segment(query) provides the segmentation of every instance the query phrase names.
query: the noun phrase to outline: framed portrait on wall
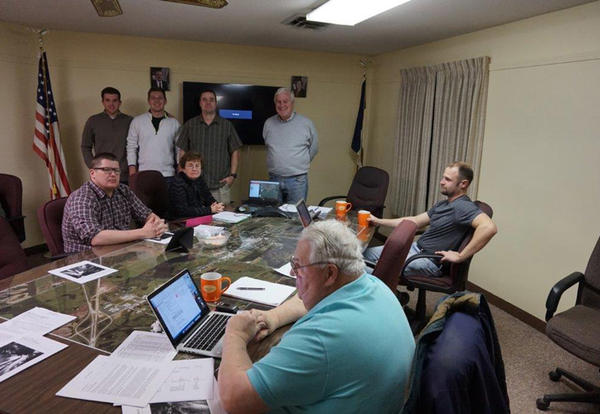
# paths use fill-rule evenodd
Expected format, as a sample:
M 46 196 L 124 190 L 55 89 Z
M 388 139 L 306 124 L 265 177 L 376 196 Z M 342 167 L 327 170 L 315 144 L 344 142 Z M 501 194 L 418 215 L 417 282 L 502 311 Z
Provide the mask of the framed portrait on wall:
M 166 91 L 170 91 L 169 68 L 159 67 L 150 67 L 150 79 L 151 87 L 157 87 L 162 89 Z
M 295 97 L 304 98 L 307 96 L 307 91 L 308 77 L 304 76 L 291 76 L 291 89 L 293 92 Z

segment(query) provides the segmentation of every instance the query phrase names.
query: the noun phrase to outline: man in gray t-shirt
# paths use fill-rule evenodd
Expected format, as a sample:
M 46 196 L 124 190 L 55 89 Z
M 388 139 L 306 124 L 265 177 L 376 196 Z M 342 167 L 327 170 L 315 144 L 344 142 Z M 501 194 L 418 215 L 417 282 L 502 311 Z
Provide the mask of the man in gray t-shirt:
M 442 255 L 441 263 L 461 263 L 483 248 L 497 232 L 497 228 L 489 216 L 481 211 L 465 194 L 473 178 L 473 171 L 468 164 L 461 162 L 456 162 L 447 166 L 440 182 L 441 192 L 447 199 L 439 202 L 426 212 L 415 216 L 395 219 L 382 219 L 371 216 L 371 223 L 394 227 L 405 219 L 414 221 L 418 228 L 429 226 L 420 238 L 412 244 L 408 257 L 420 253 L 433 253 Z M 405 270 L 406 275 L 418 275 L 441 276 L 441 266 L 428 259 L 419 259 L 410 263 Z M 364 254 L 365 259 L 376 262 L 380 256 L 383 246 L 368 248 Z M 473 238 L 461 252 L 456 251 L 464 237 L 472 227 L 474 231 Z

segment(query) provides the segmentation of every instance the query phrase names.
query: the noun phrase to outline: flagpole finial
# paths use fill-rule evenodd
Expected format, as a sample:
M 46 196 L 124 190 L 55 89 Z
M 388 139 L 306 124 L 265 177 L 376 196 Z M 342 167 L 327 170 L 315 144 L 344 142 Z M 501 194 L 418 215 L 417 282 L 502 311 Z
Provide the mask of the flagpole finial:
M 40 50 L 42 51 L 44 50 L 44 46 L 43 37 L 44 36 L 48 33 L 48 30 L 44 28 L 36 31 L 38 35 L 38 39 Z

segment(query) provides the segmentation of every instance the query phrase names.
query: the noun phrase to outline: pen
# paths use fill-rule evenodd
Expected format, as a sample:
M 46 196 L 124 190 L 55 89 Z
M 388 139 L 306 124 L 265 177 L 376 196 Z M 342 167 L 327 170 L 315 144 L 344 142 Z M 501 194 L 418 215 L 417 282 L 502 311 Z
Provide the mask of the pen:
M 238 287 L 235 289 L 240 290 L 265 290 L 265 288 L 263 287 Z

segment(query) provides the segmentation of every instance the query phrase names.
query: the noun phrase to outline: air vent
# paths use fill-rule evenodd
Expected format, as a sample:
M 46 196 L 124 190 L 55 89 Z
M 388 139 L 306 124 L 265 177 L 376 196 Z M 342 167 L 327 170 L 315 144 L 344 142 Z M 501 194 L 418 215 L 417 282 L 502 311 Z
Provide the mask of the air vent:
M 303 29 L 317 30 L 321 30 L 331 25 L 330 24 L 321 22 L 312 21 L 308 21 L 305 16 L 294 16 L 282 22 L 283 24 Z

